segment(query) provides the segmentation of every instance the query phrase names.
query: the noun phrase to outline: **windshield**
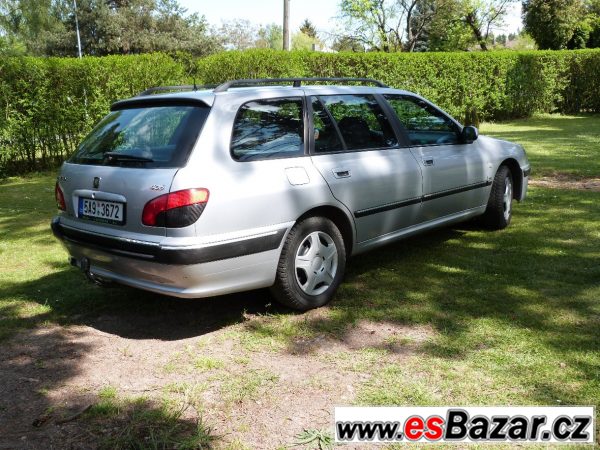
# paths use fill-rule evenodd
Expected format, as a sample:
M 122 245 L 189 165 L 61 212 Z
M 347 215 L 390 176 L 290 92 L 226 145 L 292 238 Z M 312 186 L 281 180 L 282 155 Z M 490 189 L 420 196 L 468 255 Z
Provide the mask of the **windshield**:
M 184 165 L 204 123 L 209 111 L 209 107 L 195 106 L 168 106 L 140 107 L 113 111 L 104 118 L 83 141 L 69 162 L 79 164 L 104 165 L 120 165 L 145 168 L 160 167 L 180 167 Z

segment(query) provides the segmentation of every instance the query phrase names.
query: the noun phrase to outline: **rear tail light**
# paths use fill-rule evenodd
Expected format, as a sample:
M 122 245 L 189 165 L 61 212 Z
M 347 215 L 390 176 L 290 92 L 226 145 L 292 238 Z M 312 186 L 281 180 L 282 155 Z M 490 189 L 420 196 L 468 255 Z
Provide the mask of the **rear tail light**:
M 58 180 L 55 185 L 55 197 L 58 209 L 64 211 L 66 211 L 66 205 L 63 192 L 59 185 Z
M 158 197 L 148 202 L 143 209 L 142 218 L 142 223 L 147 226 L 152 226 L 174 228 L 179 228 L 186 227 L 196 222 L 204 210 L 209 197 L 209 190 L 202 188 L 198 188 L 179 191 L 166 194 Z

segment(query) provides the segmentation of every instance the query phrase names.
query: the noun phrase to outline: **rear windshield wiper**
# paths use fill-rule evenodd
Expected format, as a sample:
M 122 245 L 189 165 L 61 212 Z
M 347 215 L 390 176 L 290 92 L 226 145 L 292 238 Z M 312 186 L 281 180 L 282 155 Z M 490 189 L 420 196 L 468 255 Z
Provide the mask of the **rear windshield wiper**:
M 109 162 L 116 161 L 121 161 L 142 162 L 155 162 L 152 158 L 143 157 L 129 154 L 125 154 L 117 152 L 105 152 L 103 155 L 103 159 L 105 159 Z

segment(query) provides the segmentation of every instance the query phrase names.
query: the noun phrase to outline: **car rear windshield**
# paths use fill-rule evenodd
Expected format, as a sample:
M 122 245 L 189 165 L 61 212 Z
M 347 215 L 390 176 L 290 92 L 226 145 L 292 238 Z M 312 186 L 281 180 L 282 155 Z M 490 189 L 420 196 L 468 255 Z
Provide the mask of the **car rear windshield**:
M 100 122 L 83 141 L 69 162 L 79 164 L 102 165 L 112 165 L 144 168 L 165 167 L 180 167 L 185 164 L 205 121 L 209 111 L 209 107 L 185 105 L 143 106 L 113 111 L 105 117 Z

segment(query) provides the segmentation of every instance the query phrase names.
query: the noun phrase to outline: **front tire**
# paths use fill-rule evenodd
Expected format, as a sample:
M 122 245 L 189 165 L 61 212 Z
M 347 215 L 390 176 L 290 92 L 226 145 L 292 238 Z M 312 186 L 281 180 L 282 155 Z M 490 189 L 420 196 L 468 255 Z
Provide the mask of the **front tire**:
M 488 228 L 494 230 L 500 230 L 509 226 L 512 219 L 512 208 L 514 197 L 513 191 L 514 187 L 511 171 L 508 167 L 503 165 L 498 170 L 493 181 L 492 188 L 486 211 L 482 217 L 484 225 Z
M 331 220 L 321 217 L 310 217 L 294 225 L 286 239 L 278 265 L 275 283 L 271 289 L 274 295 L 279 302 L 293 309 L 304 311 L 320 307 L 329 302 L 332 298 L 343 278 L 345 270 L 346 258 L 345 245 L 340 231 Z

